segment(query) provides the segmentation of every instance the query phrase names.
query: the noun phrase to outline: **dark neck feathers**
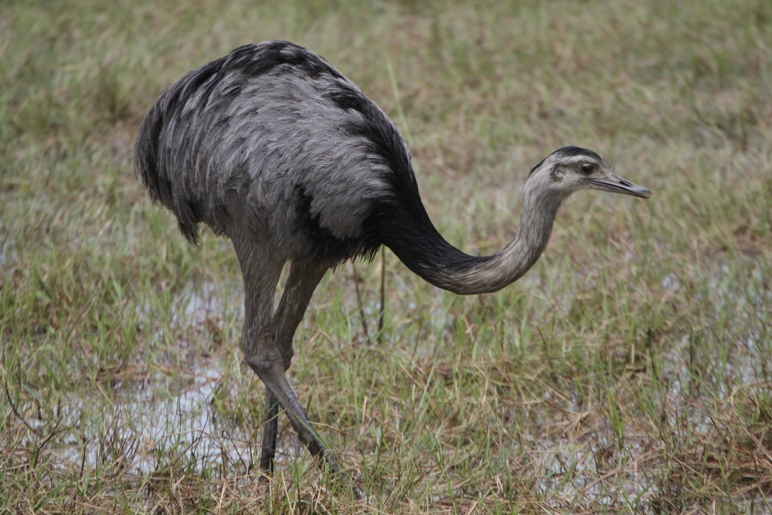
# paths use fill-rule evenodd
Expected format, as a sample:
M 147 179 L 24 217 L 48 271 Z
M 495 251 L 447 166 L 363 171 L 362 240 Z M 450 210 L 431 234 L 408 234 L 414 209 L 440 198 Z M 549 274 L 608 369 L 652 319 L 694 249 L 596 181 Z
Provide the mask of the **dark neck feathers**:
M 380 214 L 379 232 L 382 242 L 391 249 L 408 268 L 435 286 L 459 294 L 477 294 L 497 291 L 524 275 L 538 259 L 548 243 L 554 221 L 562 199 L 539 194 L 535 188 L 526 183 L 523 208 L 520 224 L 513 240 L 500 251 L 492 255 L 481 257 L 468 255 L 454 247 L 441 236 L 431 222 L 420 200 L 393 205 Z

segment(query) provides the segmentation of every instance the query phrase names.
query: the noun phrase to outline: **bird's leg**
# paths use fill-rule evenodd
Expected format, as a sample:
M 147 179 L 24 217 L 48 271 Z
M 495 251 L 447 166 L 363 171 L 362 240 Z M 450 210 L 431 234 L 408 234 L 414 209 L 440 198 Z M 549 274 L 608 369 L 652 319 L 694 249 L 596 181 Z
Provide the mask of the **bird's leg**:
M 339 469 L 334 459 L 329 453 L 318 434 L 311 423 L 286 379 L 278 351 L 273 355 L 259 352 L 247 355 L 246 361 L 266 385 L 272 396 L 274 396 L 285 411 L 293 427 L 298 434 L 301 440 L 305 443 L 312 455 L 324 459 L 330 467 L 332 472 L 337 473 Z M 269 401 L 272 405 L 273 397 Z
M 260 461 L 260 466 L 262 470 L 270 474 L 273 472 L 278 428 L 279 404 L 278 398 L 266 387 L 265 400 L 265 417 L 263 425 L 263 432 L 262 447 Z
M 271 256 L 270 249 L 256 247 L 248 241 L 242 248 L 239 242 L 233 241 L 241 265 L 245 286 L 245 319 L 241 345 L 245 355 L 245 360 L 279 402 L 284 409 L 293 427 L 314 456 L 324 458 L 334 473 L 338 471 L 337 465 L 328 452 L 307 416 L 285 376 L 284 359 L 275 341 L 272 313 L 273 295 L 277 285 L 283 263 Z
M 286 285 L 277 310 L 273 317 L 273 325 L 275 332 L 274 341 L 281 354 L 285 371 L 289 368 L 293 354 L 292 342 L 294 334 L 303 317 L 315 289 L 325 273 L 327 268 L 310 261 L 298 261 L 292 262 Z M 264 425 L 260 467 L 270 473 L 273 469 L 276 445 L 279 408 L 278 398 L 267 389 L 265 400 L 266 421 Z

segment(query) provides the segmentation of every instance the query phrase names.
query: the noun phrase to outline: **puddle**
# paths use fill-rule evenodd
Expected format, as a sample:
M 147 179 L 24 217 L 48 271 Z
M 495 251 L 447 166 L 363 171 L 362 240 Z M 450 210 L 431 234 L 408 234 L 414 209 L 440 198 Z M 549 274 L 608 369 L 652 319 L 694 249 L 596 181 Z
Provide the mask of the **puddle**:
M 244 462 L 246 467 L 253 463 L 252 444 L 244 433 L 230 424 L 220 424 L 211 403 L 221 376 L 220 369 L 213 367 L 194 370 L 194 379 L 191 385 L 167 397 L 157 388 L 165 382 L 161 376 L 154 387 L 115 393 L 109 404 L 102 403 L 104 411 L 100 414 L 84 400 L 77 400 L 64 407 L 65 420 L 75 428 L 82 427 L 82 432 L 75 429 L 72 433 L 82 433 L 78 441 L 68 441 L 57 453 L 62 460 L 84 466 L 95 466 L 100 463 L 121 463 L 122 471 L 142 476 L 163 468 L 164 460 L 183 459 L 189 464 L 193 461 L 195 470 L 226 462 Z
M 191 348 L 184 339 L 179 342 L 177 358 L 196 363 L 187 369 L 170 375 L 159 372 L 147 378 L 114 383 L 109 401 L 103 396 L 96 401 L 97 409 L 84 398 L 72 399 L 63 409 L 65 420 L 76 428 L 72 433 L 80 433 L 79 441 L 66 441 L 58 454 L 64 460 L 81 465 L 123 461 L 122 469 L 130 474 L 145 475 L 163 468 L 165 460 L 181 459 L 198 471 L 223 463 L 244 463 L 240 468 L 246 472 L 256 461 L 259 447 L 239 425 L 227 420 L 218 420 L 219 412 L 212 402 L 221 385 L 225 367 L 221 357 L 200 357 L 198 348 Z M 171 318 L 170 326 L 204 328 L 213 320 L 222 325 L 224 309 L 236 308 L 236 298 L 241 289 L 225 289 L 213 283 L 206 283 L 178 295 L 174 305 L 184 306 Z M 163 341 L 164 329 L 155 326 L 148 337 Z M 143 307 L 142 319 L 152 320 L 150 307 Z M 235 339 L 225 353 L 240 352 Z M 257 381 L 254 387 L 263 388 Z M 159 362 L 161 370 L 167 367 Z

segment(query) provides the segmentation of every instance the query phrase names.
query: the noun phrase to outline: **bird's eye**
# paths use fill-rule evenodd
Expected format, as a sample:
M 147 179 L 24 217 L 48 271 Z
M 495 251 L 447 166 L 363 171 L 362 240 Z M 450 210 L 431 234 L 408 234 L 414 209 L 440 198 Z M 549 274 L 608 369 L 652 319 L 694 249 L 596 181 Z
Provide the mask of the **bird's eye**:
M 590 175 L 594 170 L 596 166 L 590 163 L 585 163 L 581 165 L 581 169 L 582 173 L 586 175 Z

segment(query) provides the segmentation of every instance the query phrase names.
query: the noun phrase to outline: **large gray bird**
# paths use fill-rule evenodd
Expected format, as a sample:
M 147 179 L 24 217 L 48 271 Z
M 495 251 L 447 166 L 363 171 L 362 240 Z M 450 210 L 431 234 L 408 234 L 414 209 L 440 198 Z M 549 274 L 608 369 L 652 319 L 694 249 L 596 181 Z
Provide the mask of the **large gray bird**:
M 494 292 L 518 279 L 535 263 L 546 247 L 559 206 L 577 190 L 594 189 L 647 198 L 651 192 L 612 173 L 602 158 L 591 150 L 567 146 L 552 153 L 532 169 L 525 184 L 521 221 L 514 239 L 502 250 L 491 256 L 469 256 L 448 243 L 433 226 L 421 201 L 408 148 L 393 122 L 354 84 L 317 54 L 288 42 L 270 41 L 242 47 L 182 77 L 158 98 L 142 124 L 135 148 L 135 172 L 155 200 L 172 211 L 185 238 L 197 244 L 200 222 L 231 239 L 241 267 L 245 290 L 245 317 L 241 343 L 246 361 L 267 387 L 261 468 L 273 469 L 279 405 L 285 410 L 295 430 L 313 455 L 324 458 L 334 471 L 339 469 L 300 404 L 285 376 L 293 355 L 292 340 L 313 293 L 326 271 L 346 260 L 358 257 L 371 258 L 382 244 L 390 248 L 409 269 L 437 287 L 461 294 Z M 273 298 L 284 263 L 292 263 L 278 310 L 273 311 Z

